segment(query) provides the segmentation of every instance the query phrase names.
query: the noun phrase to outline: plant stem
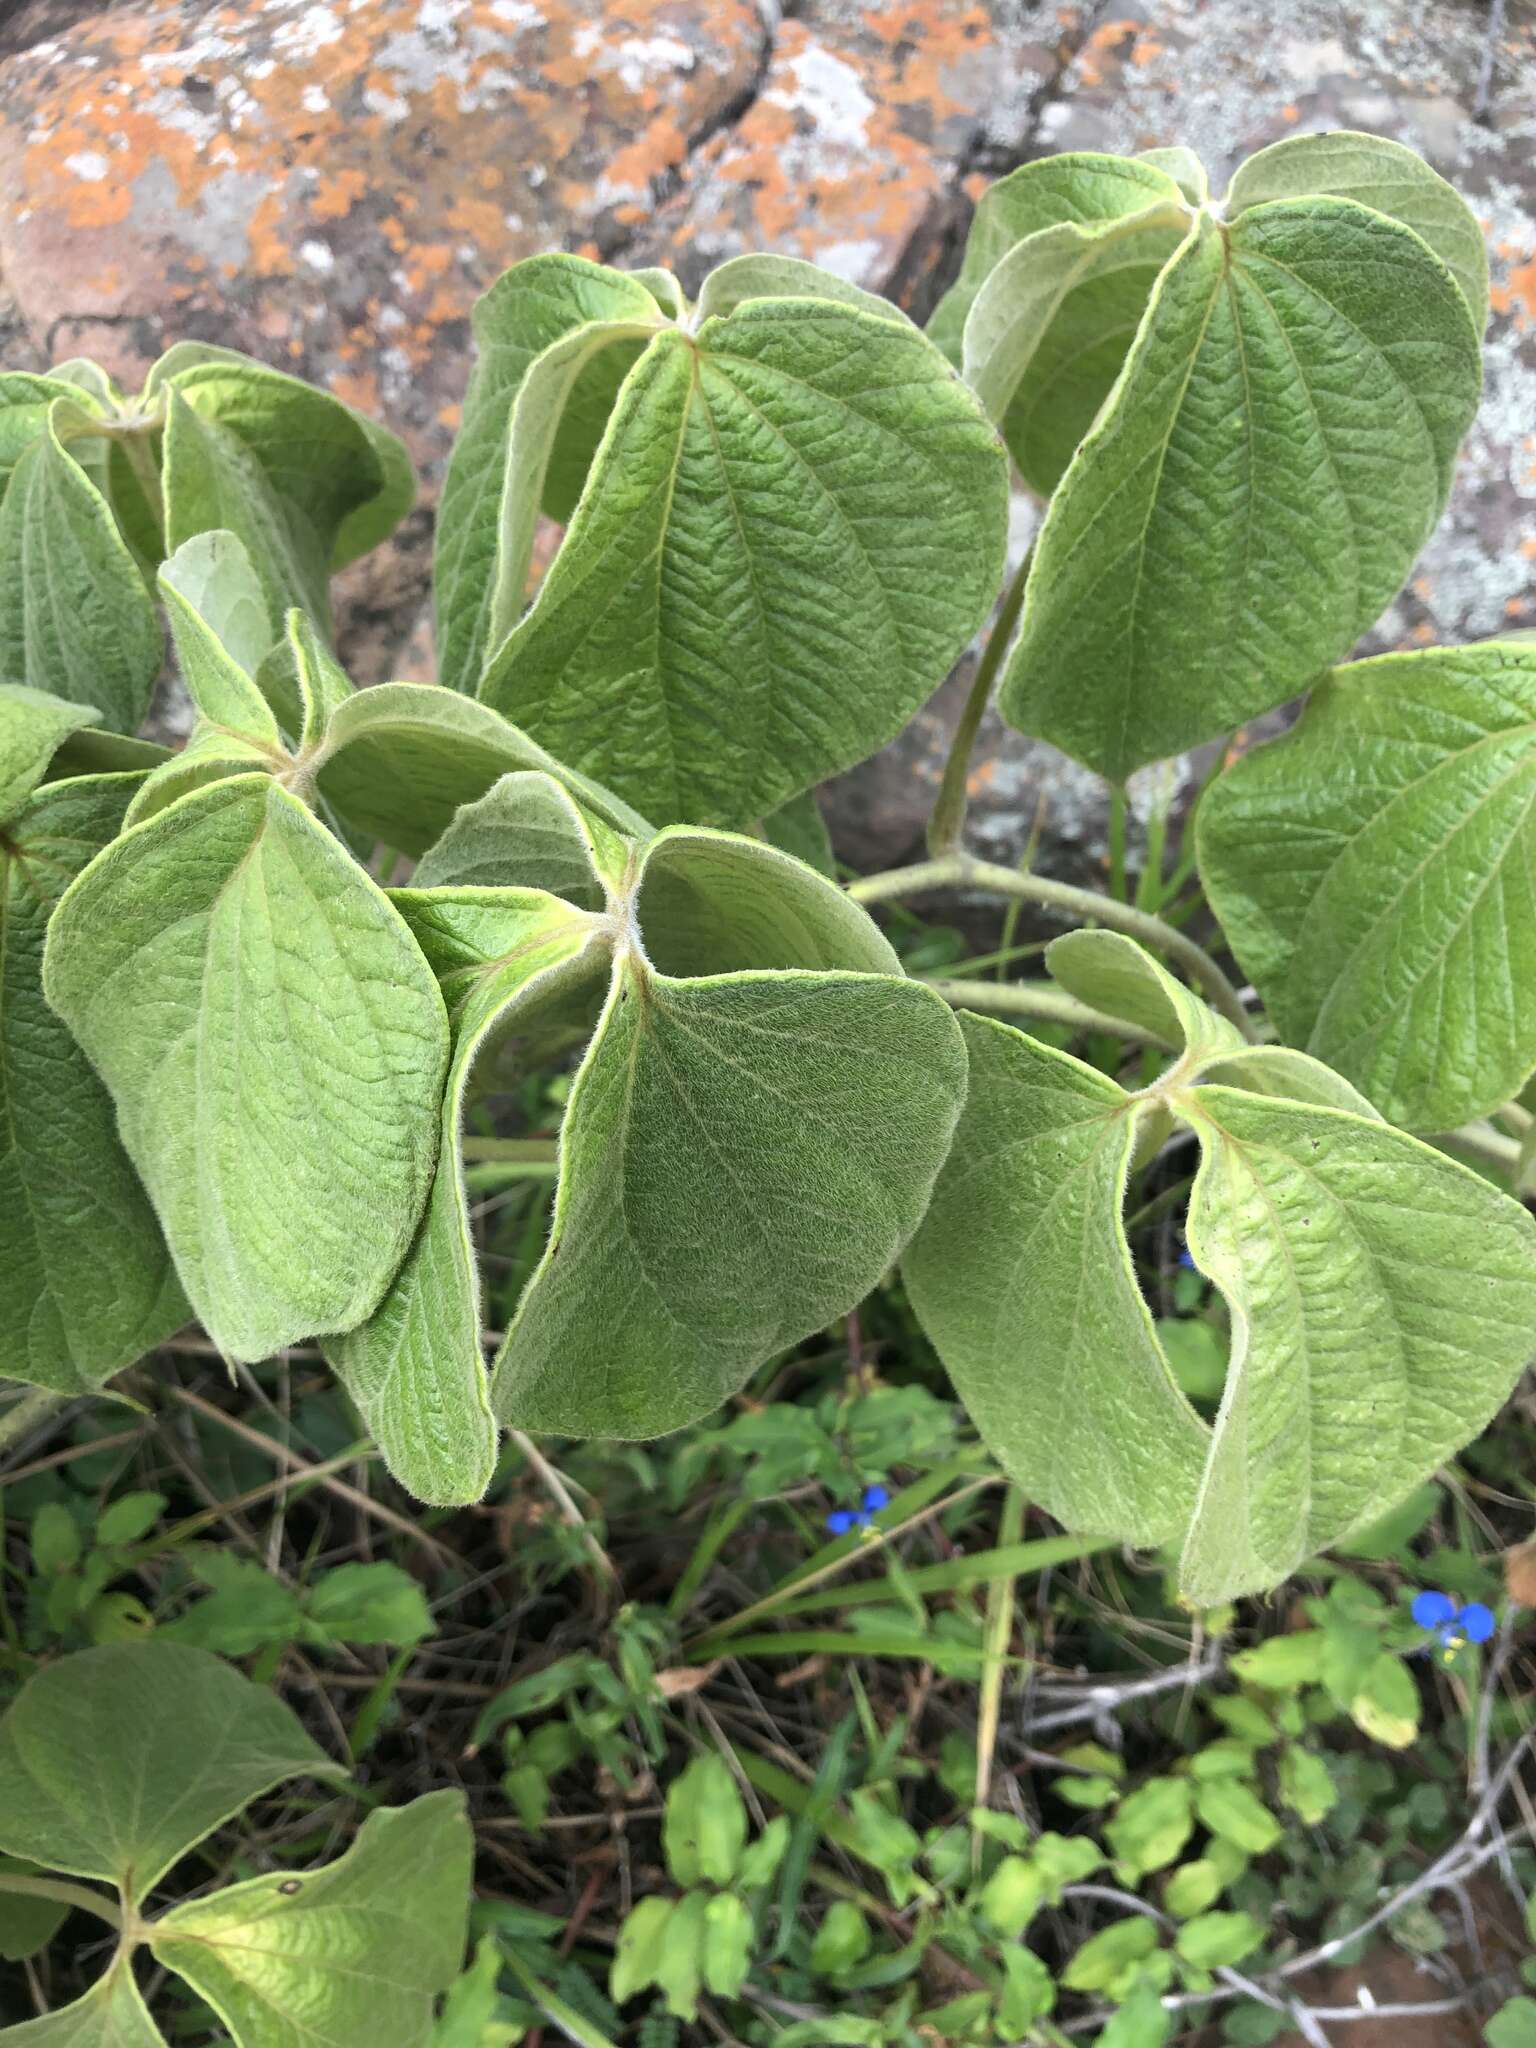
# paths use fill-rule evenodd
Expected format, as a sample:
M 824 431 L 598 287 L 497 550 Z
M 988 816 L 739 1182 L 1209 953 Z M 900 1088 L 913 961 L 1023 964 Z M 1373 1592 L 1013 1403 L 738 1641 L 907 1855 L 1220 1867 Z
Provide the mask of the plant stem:
M 1132 1044 L 1165 1046 L 1165 1042 L 1142 1028 L 1099 1011 L 1046 984 L 1030 982 L 997 982 L 924 976 L 923 981 L 954 1007 L 1000 1014 L 1017 1014 L 1065 1024 L 1080 1032 L 1096 1031 L 1110 1034 Z
M 1031 542 L 1007 587 L 997 617 L 978 662 L 971 689 L 951 743 L 936 804 L 928 826 L 927 841 L 930 854 L 936 859 L 950 853 L 958 846 L 965 819 L 969 768 L 979 726 L 990 699 L 994 683 L 1020 614 L 1033 548 Z
M 1109 888 L 1111 896 L 1122 902 L 1128 901 L 1126 866 L 1127 814 L 1127 799 L 1124 787 L 1116 783 L 1111 790 L 1108 826 Z
M 1490 1165 L 1503 1170 L 1512 1169 L 1520 1163 L 1521 1146 L 1515 1139 L 1502 1135 L 1483 1122 L 1474 1122 L 1443 1134 L 1434 1141 L 1441 1145 L 1453 1145 Z
M 65 1402 L 67 1397 L 47 1389 L 32 1389 L 0 1415 L 0 1450 L 21 1438 Z
M 104 1894 L 88 1887 L 46 1877 L 35 1877 L 27 1874 L 0 1869 L 0 1891 L 54 1901 L 85 1911 L 104 1921 L 116 1930 L 122 1931 L 122 1917 L 116 1904 Z
M 957 853 L 857 880 L 848 887 L 849 898 L 863 906 L 935 890 L 977 888 L 1045 905 L 1123 932 L 1169 957 L 1200 986 L 1211 1005 L 1237 1027 L 1248 1041 L 1257 1043 L 1257 1034 L 1235 989 L 1220 967 L 1198 944 L 1159 919 L 1105 895 L 1031 873 L 1027 874 Z

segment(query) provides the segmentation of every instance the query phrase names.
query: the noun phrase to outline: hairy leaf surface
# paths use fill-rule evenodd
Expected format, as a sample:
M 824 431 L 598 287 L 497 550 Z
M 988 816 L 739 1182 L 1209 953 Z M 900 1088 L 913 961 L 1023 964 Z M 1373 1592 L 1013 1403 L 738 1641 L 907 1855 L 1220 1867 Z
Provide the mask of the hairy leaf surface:
M 165 2039 L 147 2011 L 133 1978 L 131 1965 L 127 1960 L 116 1961 L 83 1998 L 41 2017 L 0 2030 L 0 2048 L 165 2048 Z
M 352 824 L 409 854 L 423 853 L 449 828 L 461 806 L 477 801 L 508 771 L 539 770 L 570 786 L 584 808 L 623 831 L 645 838 L 650 830 L 628 805 L 582 775 L 570 771 L 493 708 L 434 685 L 396 681 L 359 692 L 333 714 L 323 743 L 307 766 L 320 792 Z
M 937 686 L 983 616 L 1002 577 L 1007 482 L 1000 448 L 970 397 L 924 338 L 898 322 L 834 301 L 754 299 L 688 333 L 664 327 L 629 374 L 563 546 L 530 611 L 490 659 L 480 693 L 540 741 L 657 819 L 742 827 L 889 739 Z
M 579 807 L 564 784 L 545 771 L 521 771 L 501 776 L 477 801 L 463 805 L 446 831 L 419 861 L 414 880 L 421 889 L 457 886 L 529 888 L 547 891 L 585 910 L 601 910 L 606 900 L 603 876 L 620 883 L 629 857 L 629 845 Z
M 106 503 L 69 444 L 73 436 L 90 437 L 93 419 L 73 397 L 54 400 L 42 431 L 20 453 L 0 507 L 0 681 L 47 690 L 76 703 L 96 706 L 106 726 L 129 733 L 141 722 L 162 657 L 161 631 L 142 577 Z
M 239 776 L 183 798 L 100 853 L 60 901 L 48 938 L 44 987 L 114 1094 L 123 1140 L 154 1201 L 188 1295 L 214 1341 L 233 1357 L 256 1359 L 317 1332 L 349 1329 L 372 1312 L 410 1244 L 431 1180 L 449 1035 L 440 993 L 418 948 L 380 891 L 294 797 L 264 776 Z
M 1115 780 L 1146 762 L 1221 733 L 1299 690 L 1352 643 L 1396 592 L 1444 504 L 1455 450 L 1475 410 L 1481 380 L 1477 334 L 1459 285 L 1417 233 L 1351 200 L 1325 197 L 1264 203 L 1225 226 L 1203 214 L 1159 280 L 1116 388 L 1058 486 L 1035 550 L 1020 629 L 1001 683 L 999 705 L 1010 724 L 1051 741 Z
M 629 1438 L 662 1434 L 704 1414 L 738 1388 L 758 1364 L 856 1303 L 879 1278 L 916 1226 L 949 1140 L 965 1087 L 964 1050 L 947 1007 L 918 984 L 848 973 L 745 973 L 679 981 L 628 963 L 615 977 L 606 1012 L 573 1088 L 560 1139 L 561 1176 L 550 1240 L 497 1361 L 492 1397 L 499 1417 L 514 1426 Z
M 579 959 L 595 932 L 596 919 L 536 889 L 443 891 L 416 889 L 397 892 L 392 900 L 432 953 L 442 958 L 444 921 L 455 924 L 453 955 L 467 962 L 444 975 L 453 1033 L 436 1174 L 420 1227 L 404 1262 L 372 1317 L 355 1331 L 326 1345 L 327 1356 L 359 1408 L 394 1477 L 418 1498 L 441 1506 L 477 1500 L 485 1493 L 495 1463 L 496 1436 L 482 1351 L 480 1291 L 460 1147 L 464 1103 L 473 1063 L 490 1038 L 513 1032 L 541 1002 L 569 997 L 573 979 L 592 985 L 595 968 Z M 606 961 L 596 965 L 598 984 Z
M 622 334 L 658 327 L 663 312 L 642 282 L 576 256 L 552 253 L 515 265 L 478 301 L 472 317 L 477 356 L 444 485 L 438 520 L 434 568 L 440 673 L 444 683 L 467 694 L 475 693 L 487 653 L 491 608 L 496 585 L 509 434 L 519 390 L 533 363 L 548 347 L 591 325 L 602 325 L 605 345 L 596 346 L 584 364 L 589 381 L 572 392 L 568 404 L 575 439 L 594 447 L 618 386 L 592 388 L 618 361 L 626 370 L 632 357 L 619 346 Z M 562 464 L 556 455 L 551 466 L 564 478 L 568 499 L 556 515 L 567 517 L 581 486 L 575 459 Z
M 0 826 L 5 826 L 17 815 L 46 773 L 59 746 L 73 732 L 94 723 L 100 714 L 95 707 L 66 702 L 57 696 L 21 685 L 0 685 Z
M 389 2043 L 392 2048 L 425 2048 L 431 2038 L 433 2000 L 460 1968 L 466 1938 L 473 1844 L 462 1792 L 444 1790 L 368 1815 L 346 1855 L 303 1876 L 274 1871 L 177 1907 L 154 1922 L 149 1941 L 155 1957 L 187 1980 L 221 2017 L 239 2048 L 313 2048 L 313 2043 Z
M 1112 1080 L 1007 1026 L 967 1015 L 961 1019 L 971 1063 L 968 1101 L 926 1217 L 902 1264 L 912 1303 L 985 1440 L 1027 1494 L 1070 1527 L 1119 1534 L 1139 1543 L 1161 1543 L 1182 1534 L 1192 1512 L 1205 1455 L 1206 1430 L 1176 1385 L 1139 1289 L 1120 1220 L 1137 1119 L 1129 1098 Z
M 1536 1327 L 1536 1220 L 1480 1177 L 1400 1132 L 1346 1113 L 1209 1085 L 1181 1094 L 1178 1109 L 1201 1137 L 1203 1160 L 1191 1203 L 1187 1239 L 1197 1263 L 1220 1287 L 1232 1315 L 1232 1359 L 1199 1501 L 1180 1568 L 1183 1591 L 1202 1605 L 1282 1582 L 1316 1551 L 1336 1544 L 1401 1499 L 1488 1424 L 1531 1355 Z
M 288 1777 L 344 1775 L 307 1736 L 292 1713 L 276 1697 L 206 1651 L 152 1640 L 97 1647 L 43 1667 L 28 1680 L 0 1723 L 0 1847 L 48 1868 L 119 1884 L 132 1904 L 143 1900 L 174 1862 L 249 1801 Z
M 0 1350 L 8 1376 L 70 1395 L 91 1391 L 177 1329 L 190 1316 L 151 1205 L 120 1143 L 111 1100 L 84 1053 L 42 995 L 42 965 L 48 920 L 67 883 L 117 834 L 138 777 L 113 776 L 45 784 L 0 834 L 0 1214 L 6 1219 L 0 1264 Z
M 1510 642 L 1382 657 L 1339 668 L 1318 687 L 1297 729 L 1235 764 L 1209 792 L 1198 821 L 1201 871 L 1222 927 L 1284 1036 L 1345 1073 L 1395 1121 L 1422 1131 L 1447 1130 L 1517 1095 L 1536 1062 L 1536 828 L 1536 648 Z

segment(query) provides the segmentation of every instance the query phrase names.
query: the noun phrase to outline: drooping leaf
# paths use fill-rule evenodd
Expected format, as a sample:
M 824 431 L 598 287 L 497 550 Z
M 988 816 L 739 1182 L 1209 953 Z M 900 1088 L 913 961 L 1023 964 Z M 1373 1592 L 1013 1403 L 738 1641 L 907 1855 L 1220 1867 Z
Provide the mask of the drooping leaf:
M 1339 668 L 1317 688 L 1297 729 L 1236 763 L 1212 788 L 1199 816 L 1201 871 L 1222 926 L 1283 1035 L 1349 1075 L 1393 1120 L 1422 1131 L 1449 1129 L 1515 1096 L 1536 1063 L 1536 834 L 1528 818 L 1536 777 L 1536 648 L 1496 642 L 1470 648 L 1385 656 Z
M 1396 592 L 1444 504 L 1457 445 L 1475 410 L 1481 381 L 1477 334 L 1460 286 L 1413 230 L 1348 199 L 1306 198 L 1253 206 L 1227 224 L 1202 213 L 1158 282 L 1116 387 L 1058 486 L 1034 552 L 1021 625 L 1000 686 L 999 706 L 1011 725 L 1052 741 L 1111 778 L 1222 732 L 1292 695 L 1347 649 Z
M 369 1814 L 350 1849 L 337 1861 L 299 1876 L 276 1870 L 174 1908 L 152 1924 L 148 1943 L 157 1959 L 186 1979 L 228 2027 L 238 2048 L 308 2048 L 316 2042 L 389 2042 L 403 2048 L 424 2048 L 431 2037 L 433 1999 L 455 1976 L 465 1951 L 473 1843 L 461 1791 L 441 1791 Z
M 4 1881 L 6 1876 L 38 1877 L 47 1875 L 36 1866 L 22 1859 L 0 1856 L 0 1958 L 11 1963 L 27 1960 L 41 1951 L 51 1941 L 71 1909 L 67 1902 L 8 1889 Z
M 1483 1429 L 1523 1369 L 1536 1325 L 1536 1221 L 1481 1178 L 1399 1132 L 1341 1111 L 1260 1097 L 1216 1083 L 1183 1093 L 1177 1110 L 1200 1135 L 1203 1153 L 1186 1232 L 1196 1263 L 1220 1286 L 1232 1316 L 1232 1357 L 1199 1502 L 1180 1567 L 1187 1596 L 1207 1606 L 1254 1586 L 1278 1584 L 1311 1555 L 1368 1523 Z M 1425 1243 L 1424 1217 L 1434 1217 L 1433 1244 Z
M 55 753 L 70 733 L 94 723 L 100 714 L 94 706 L 69 703 L 54 695 L 20 685 L 0 684 L 0 826 L 10 824 L 44 776 Z
M 890 738 L 936 687 L 984 615 L 1002 578 L 1007 483 L 1001 451 L 974 403 L 924 337 L 895 320 L 831 300 L 753 299 L 687 333 L 663 326 L 629 374 L 560 552 L 529 613 L 489 658 L 480 693 L 559 755 L 660 820 L 743 827 Z
M 165 2040 L 146 2009 L 126 1957 L 113 1962 L 104 1976 L 79 2000 L 46 2015 L 0 2030 L 0 2048 L 166 2048 Z
M 804 299 L 845 304 L 903 327 L 911 327 L 910 318 L 901 308 L 818 265 L 791 256 L 753 252 L 727 260 L 708 275 L 701 290 L 697 310 L 698 320 L 727 315 L 738 307 L 755 300 Z
M 187 1294 L 216 1344 L 233 1357 L 256 1359 L 317 1332 L 350 1329 L 373 1311 L 409 1246 L 431 1182 L 449 1034 L 441 997 L 419 949 L 378 888 L 292 795 L 265 776 L 247 774 L 183 798 L 103 851 L 67 890 L 52 919 L 45 960 L 45 991 L 101 1073 L 116 1102 L 123 1141 L 153 1199 Z
M 488 648 L 491 603 L 496 584 L 509 434 L 518 394 L 531 365 L 547 348 L 590 326 L 601 330 L 585 366 L 593 382 L 618 361 L 629 368 L 623 342 L 646 336 L 664 317 L 654 297 L 641 282 L 576 256 L 547 253 L 514 266 L 477 303 L 472 317 L 477 356 L 439 508 L 434 569 L 441 681 L 469 695 L 475 692 Z M 617 386 L 595 393 L 579 381 L 566 402 L 578 438 L 594 446 Z M 556 459 L 552 466 L 567 475 L 577 465 Z M 576 489 L 558 516 L 567 516 L 581 485 L 577 476 Z M 535 510 L 544 483 L 534 493 Z M 521 603 L 519 587 L 510 602 Z
M 630 957 L 620 961 L 603 1019 L 572 1090 L 560 1140 L 561 1174 L 550 1241 L 497 1359 L 492 1402 L 505 1422 L 566 1433 L 637 1437 L 662 1433 L 709 1412 L 767 1358 L 852 1306 L 878 1279 L 917 1224 L 949 1140 L 965 1085 L 963 1046 L 949 1012 L 931 992 L 905 981 L 849 973 L 749 972 L 682 981 L 647 969 Z
M 42 995 L 42 964 L 48 919 L 70 879 L 116 836 L 139 777 L 106 776 L 43 784 L 8 823 L 0 843 L 0 1215 L 5 1216 L 4 1255 L 0 1259 L 0 1351 L 8 1376 L 68 1394 L 89 1392 L 169 1335 L 189 1316 L 153 1209 L 119 1141 L 111 1100 L 89 1061 Z
M 1137 1282 L 1120 1219 L 1138 1115 L 1126 1093 L 1094 1070 L 1003 1025 L 966 1015 L 961 1020 L 970 1059 L 970 1090 L 952 1149 L 903 1269 L 913 1306 L 988 1445 L 1031 1498 L 1072 1528 L 1120 1533 L 1137 1542 L 1157 1543 L 1182 1533 L 1192 1511 L 1205 1454 L 1206 1431 L 1180 1391 L 1160 1347 Z
M 0 373 L 0 496 L 4 495 L 17 463 L 24 451 L 46 434 L 52 403 L 61 398 L 78 407 L 81 402 L 81 388 L 58 373 L 47 375 L 13 371 Z M 87 411 L 92 408 L 88 394 Z
M 251 1800 L 288 1777 L 344 1775 L 306 1735 L 294 1715 L 271 1693 L 207 1652 L 178 1644 L 146 1640 L 94 1648 L 41 1667 L 26 1683 L 0 1723 L 0 1848 L 51 1869 L 119 1884 L 130 1903 L 139 1903 L 183 1854 Z
M 1265 202 L 1323 195 L 1349 199 L 1396 220 L 1417 233 L 1451 271 L 1467 300 L 1479 338 L 1483 334 L 1488 314 L 1488 253 L 1482 227 L 1464 199 L 1413 150 L 1385 137 L 1351 130 L 1290 136 L 1256 153 L 1237 170 L 1226 197 L 1228 219 Z
M 566 784 L 595 816 L 641 838 L 650 830 L 630 808 L 582 775 L 574 774 L 492 708 L 432 684 L 394 682 L 361 691 L 334 712 L 322 745 L 307 766 L 320 792 L 353 825 L 410 854 L 422 853 L 448 829 L 461 806 L 474 802 L 508 771 L 539 770 Z
M 1192 1032 L 1177 1068 L 1137 1096 L 1006 1026 L 965 1018 L 972 1079 L 965 1113 L 926 1219 L 904 1262 L 913 1303 L 985 1437 L 1020 1485 L 1074 1528 L 1113 1531 L 1143 1542 L 1182 1537 L 1181 1590 L 1201 1606 L 1278 1584 L 1309 1556 L 1369 1524 L 1484 1426 L 1519 1374 L 1536 1324 L 1536 1221 L 1483 1180 L 1389 1126 L 1317 1062 L 1279 1048 L 1230 1048 Z M 1227 1299 L 1233 1334 L 1220 1415 L 1209 1432 L 1177 1394 L 1133 1276 L 1119 1215 L 1134 1123 L 1154 1112 L 1189 1124 L 1203 1147 L 1187 1228 L 1191 1253 Z M 1155 1023 L 1152 980 L 1138 995 L 1110 934 L 1083 934 L 1058 943 L 1068 984 Z M 1435 1217 L 1435 1245 L 1424 1243 L 1424 1215 Z
M 269 704 L 254 681 L 272 641 L 263 591 L 245 547 L 233 532 L 212 528 L 184 541 L 159 571 L 159 584 L 166 606 L 182 676 L 200 719 L 246 739 L 267 741 L 275 750 L 281 742 L 278 727 Z
M 92 418 L 73 397 L 53 401 L 44 428 L 20 453 L 0 507 L 0 681 L 45 690 L 79 704 L 95 705 L 107 727 L 131 733 L 142 720 L 162 657 L 162 634 L 139 569 L 119 533 L 110 509 L 69 444 L 91 436 Z
M 1030 162 L 992 184 L 981 196 L 966 244 L 960 276 L 940 302 L 928 324 L 928 334 L 958 368 L 963 363 L 963 332 L 973 303 L 997 265 L 1024 239 L 1064 224 L 1091 229 L 1182 198 L 1179 185 L 1166 167 L 1148 161 L 1090 152 L 1068 152 Z
M 598 921 L 563 900 L 531 890 L 399 891 L 394 899 L 409 925 L 441 953 L 444 923 L 453 923 L 457 948 L 475 961 L 445 977 L 453 1034 L 436 1173 L 421 1224 L 404 1262 L 369 1321 L 326 1347 L 329 1360 L 352 1396 L 395 1478 L 417 1497 L 436 1505 L 480 1499 L 492 1475 L 497 1441 L 481 1344 L 480 1289 L 459 1146 L 465 1096 L 475 1058 L 491 1037 L 511 1032 L 543 1002 L 570 998 L 573 981 L 599 986 L 603 967 L 581 959 Z

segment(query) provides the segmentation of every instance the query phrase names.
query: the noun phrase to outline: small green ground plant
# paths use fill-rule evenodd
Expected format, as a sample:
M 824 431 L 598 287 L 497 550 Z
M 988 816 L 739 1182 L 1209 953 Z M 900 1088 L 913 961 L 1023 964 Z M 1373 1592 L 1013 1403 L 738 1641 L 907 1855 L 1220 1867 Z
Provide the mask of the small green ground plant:
M 345 1390 L 330 1458 L 370 1445 L 427 1518 L 494 1499 L 513 1459 L 564 1487 L 535 1438 L 639 1443 L 689 1429 L 674 1475 L 739 1477 L 666 1600 L 624 1607 L 605 1652 L 571 1647 L 506 1691 L 473 1742 L 498 1744 L 514 1823 L 536 1834 L 570 1774 L 652 1789 L 672 1745 L 657 1703 L 728 1651 L 676 1626 L 762 1496 L 843 1474 L 842 1549 L 728 1627 L 729 1654 L 890 1655 L 982 1688 L 982 1757 L 995 1744 L 1012 1596 L 930 1618 L 910 1578 L 841 1631 L 797 1626 L 814 1584 L 943 1494 L 977 1451 L 916 1381 L 870 1424 L 883 1457 L 851 1448 L 842 1409 L 760 1398 L 874 1295 L 912 1357 L 937 1357 L 1010 1490 L 994 1557 L 1021 1558 L 1024 1503 L 1064 1525 L 1062 1560 L 1126 1545 L 1157 1557 L 1187 1611 L 1214 1617 L 1367 1538 L 1487 1427 L 1536 1349 L 1536 1225 L 1518 1197 L 1531 1168 L 1536 920 L 1525 873 L 1536 653 L 1519 639 L 1348 662 L 1438 519 L 1479 394 L 1487 259 L 1466 205 L 1409 150 L 1345 133 L 1291 138 L 1245 163 L 1219 202 L 1188 151 L 1041 159 L 983 195 L 957 280 L 923 332 L 899 309 L 797 260 L 739 257 L 687 299 L 674 279 L 550 254 L 513 267 L 476 310 L 477 361 L 437 520 L 439 682 L 353 687 L 331 644 L 329 574 L 388 536 L 412 501 L 401 444 L 334 398 L 223 349 L 178 343 L 130 398 L 90 363 L 0 377 L 0 1332 L 21 1400 L 0 1439 L 82 1395 L 146 1397 L 140 1359 L 190 1341 L 243 1374 L 298 1351 Z M 454 2007 L 505 2029 L 503 1965 L 567 2034 L 652 1995 L 651 2040 L 745 1994 L 770 1924 L 773 1963 L 843 2000 L 835 2020 L 782 1984 L 742 2017 L 779 2042 L 1059 2039 L 1062 1992 L 1110 2048 L 1152 2048 L 1268 1935 L 1248 1864 L 1343 1802 L 1307 1731 L 1334 1716 L 1388 1748 L 1417 1724 L 1412 1628 L 1383 1593 L 1342 1619 L 1333 1587 L 1311 1619 L 1327 1662 L 1297 1684 L 1249 1683 L 1228 1733 L 1135 1785 L 1104 1743 L 1061 1759 L 1071 1834 L 989 1808 L 937 1830 L 903 1811 L 901 1738 L 878 1737 L 852 1783 L 837 1738 L 810 1788 L 707 1746 L 664 1796 L 666 1891 L 628 1908 L 600 2014 L 571 1955 L 531 1923 L 490 1924 Z M 191 1601 L 169 1616 L 118 1583 L 160 1511 L 144 1486 L 95 1534 L 53 1514 L 29 1532 L 38 1592 L 12 1656 L 79 1650 L 21 1690 L 110 1654 L 223 1651 L 269 1675 L 298 1657 L 392 1649 L 398 1676 L 431 1625 L 418 1594 L 364 1558 L 286 1586 L 255 1560 L 177 1545 Z M 1104 892 L 978 861 L 963 846 L 965 776 L 993 689 L 1002 716 L 1101 773 L 1115 792 Z M 814 790 L 898 734 L 997 607 L 919 864 L 838 885 Z M 1132 887 L 1124 779 L 1306 693 L 1300 724 L 1264 747 L 1223 749 L 1181 852 L 1160 810 Z M 1034 979 L 1015 930 L 967 976 L 898 906 L 950 890 L 1068 915 Z M 797 1915 L 820 1836 L 880 1874 L 889 1908 L 846 1893 L 807 1945 Z M 196 723 L 176 752 L 140 738 L 165 623 Z M 1054 1973 L 1033 1944 L 1036 1913 L 1137 1898 Z M 287 2048 L 282 2024 L 204 1985 L 148 1933 L 247 2048 Z M 593 1569 L 592 1538 L 565 1495 L 544 1568 Z M 1045 505 L 1031 551 L 1008 572 L 1010 471 Z M 951 1998 L 921 1980 L 873 2011 L 856 1999 L 920 1974 L 930 1947 L 950 1957 Z M 720 1774 L 782 1808 L 743 1833 Z M 528 590 L 539 519 L 565 527 L 547 574 Z M 0 1848 L 46 1871 L 60 1846 L 6 1835 Z M 138 2000 L 121 1960 L 86 2000 Z M 899 1964 L 876 1934 L 904 1913 Z

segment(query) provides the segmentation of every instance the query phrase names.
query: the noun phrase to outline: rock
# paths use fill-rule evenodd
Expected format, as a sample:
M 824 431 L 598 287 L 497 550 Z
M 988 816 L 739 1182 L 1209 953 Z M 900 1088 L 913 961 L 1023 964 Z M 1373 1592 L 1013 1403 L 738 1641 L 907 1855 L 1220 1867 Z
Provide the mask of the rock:
M 1484 121 L 1475 119 L 1487 15 L 1481 0 L 1289 0 L 1257 30 L 1249 0 L 800 0 L 788 18 L 751 0 L 260 0 L 27 0 L 0 24 L 0 350 L 18 366 L 88 351 L 129 381 L 177 334 L 217 339 L 324 383 L 405 432 L 423 477 L 423 505 L 393 543 L 350 570 L 337 589 L 343 654 L 360 678 L 433 672 L 427 611 L 432 506 L 469 366 L 468 308 L 514 259 L 561 246 L 632 265 L 667 261 L 692 288 L 713 264 L 751 247 L 801 254 L 924 315 L 956 265 L 970 206 L 989 175 L 1060 148 L 1132 150 L 1183 140 L 1203 153 L 1216 181 L 1256 147 L 1298 130 L 1357 125 L 1408 141 L 1468 194 L 1487 224 L 1495 274 L 1485 404 L 1463 456 L 1450 511 L 1366 649 L 1473 637 L 1536 619 L 1529 567 L 1536 558 L 1536 19 L 1529 0 L 1512 0 Z M 1097 778 L 988 717 L 972 774 L 971 842 L 991 858 L 1015 861 L 1041 822 L 1040 865 L 1080 878 L 1102 873 L 1107 797 Z M 886 866 L 917 851 L 968 678 L 962 672 L 890 749 L 827 788 L 838 849 L 858 866 Z M 1132 809 L 1191 793 L 1213 752 L 1137 777 Z M 1018 544 L 1036 514 L 1020 502 Z
M 132 384 L 171 338 L 216 339 L 325 385 L 404 432 L 431 496 L 440 477 L 469 367 L 468 313 L 477 295 L 514 260 L 556 246 L 596 255 L 620 246 L 694 146 L 750 94 L 766 47 L 763 23 L 751 0 L 272 0 L 235 9 L 219 0 L 153 0 L 85 12 L 64 0 L 34 0 L 7 27 L 12 54 L 0 67 L 0 269 L 33 350 L 51 357 L 88 353 Z M 342 597 L 345 653 L 353 609 L 367 615 L 361 648 L 374 675 L 411 636 L 427 592 L 428 533 L 422 525 L 360 570 Z M 393 623 L 380 633 L 381 592 Z

